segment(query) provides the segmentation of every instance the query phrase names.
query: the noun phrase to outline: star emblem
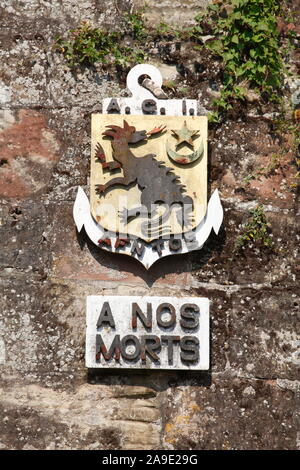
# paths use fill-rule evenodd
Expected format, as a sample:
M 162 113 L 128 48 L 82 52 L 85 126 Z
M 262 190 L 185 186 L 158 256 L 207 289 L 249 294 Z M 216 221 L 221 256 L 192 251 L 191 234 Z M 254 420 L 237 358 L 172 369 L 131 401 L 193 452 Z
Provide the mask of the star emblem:
M 185 120 L 183 126 L 181 129 L 177 130 L 172 130 L 177 141 L 176 148 L 178 148 L 181 144 L 185 143 L 194 148 L 193 137 L 197 136 L 197 135 L 199 131 L 197 130 L 192 130 L 188 129 L 188 128 Z

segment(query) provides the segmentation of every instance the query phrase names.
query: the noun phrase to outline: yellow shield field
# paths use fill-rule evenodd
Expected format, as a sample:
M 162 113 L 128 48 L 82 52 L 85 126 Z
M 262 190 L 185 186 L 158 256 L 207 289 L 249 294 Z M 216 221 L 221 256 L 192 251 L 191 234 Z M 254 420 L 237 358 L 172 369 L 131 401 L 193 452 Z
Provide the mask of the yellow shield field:
M 110 114 L 92 114 L 92 129 L 90 197 L 92 215 L 96 222 L 107 231 L 138 237 L 148 242 L 161 236 L 179 235 L 197 227 L 205 215 L 207 204 L 207 118 L 202 116 L 128 115 Z

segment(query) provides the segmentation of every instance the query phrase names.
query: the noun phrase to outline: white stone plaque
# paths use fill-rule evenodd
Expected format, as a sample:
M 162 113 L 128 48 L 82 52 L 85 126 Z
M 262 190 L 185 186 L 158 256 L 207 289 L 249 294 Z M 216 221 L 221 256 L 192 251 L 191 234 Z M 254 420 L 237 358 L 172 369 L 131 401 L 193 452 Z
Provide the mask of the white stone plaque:
M 190 297 L 179 298 L 171 297 L 111 296 L 87 296 L 86 366 L 92 368 L 159 369 L 194 370 L 209 370 L 209 302 L 208 298 Z

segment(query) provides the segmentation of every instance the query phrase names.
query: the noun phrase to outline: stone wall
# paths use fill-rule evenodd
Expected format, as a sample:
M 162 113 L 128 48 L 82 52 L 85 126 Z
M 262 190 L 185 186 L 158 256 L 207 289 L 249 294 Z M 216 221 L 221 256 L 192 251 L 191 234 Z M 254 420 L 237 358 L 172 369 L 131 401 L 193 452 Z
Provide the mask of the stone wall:
M 26 1 L 2 0 L 0 11 L 2 20 L 1 39 L 0 103 L 1 288 L 0 345 L 1 380 L 1 449 L 295 449 L 299 443 L 298 393 L 299 305 L 298 265 L 297 204 L 294 186 L 296 170 L 293 161 L 292 138 L 289 134 L 275 135 L 268 107 L 260 117 L 251 110 L 244 115 L 229 116 L 226 122 L 210 130 L 209 175 L 210 192 L 218 187 L 225 210 L 224 226 L 219 236 L 213 236 L 201 251 L 160 261 L 148 272 L 134 260 L 100 251 L 76 231 L 72 216 L 72 209 L 78 185 L 88 188 L 91 112 L 100 110 L 102 97 L 121 95 L 126 83 L 112 70 L 85 68 L 76 73 L 71 72 L 63 57 L 52 48 L 55 36 L 64 33 L 85 18 L 95 25 L 111 26 L 119 23 L 122 12 L 131 7 L 130 1 Z M 142 372 L 88 372 L 84 365 L 85 319 L 85 299 L 88 294 L 134 295 L 208 296 L 211 301 L 211 369 L 208 373 Z M 180 56 L 168 43 L 165 48 L 154 49 L 151 62 L 160 64 L 165 77 L 169 72 L 184 83 L 189 70 L 195 82 L 194 92 L 204 106 L 211 106 L 217 63 L 182 43 Z M 277 249 L 273 250 L 250 246 L 237 256 L 232 252 L 235 242 L 249 216 L 249 210 L 262 202 Z M 189 22 L 203 1 L 155 2 L 151 14 L 159 14 L 159 19 Z M 281 154 L 280 165 L 268 174 L 252 179 L 245 185 L 245 178 L 259 168 L 267 166 L 276 152 Z
M 183 26 L 190 26 L 195 23 L 194 19 L 198 12 L 210 2 L 210 0 L 186 0 L 182 1 L 178 0 L 164 0 L 160 1 L 154 0 L 135 0 L 135 5 L 140 8 L 147 8 L 146 13 L 148 25 L 166 23 L 175 26 L 179 24 Z

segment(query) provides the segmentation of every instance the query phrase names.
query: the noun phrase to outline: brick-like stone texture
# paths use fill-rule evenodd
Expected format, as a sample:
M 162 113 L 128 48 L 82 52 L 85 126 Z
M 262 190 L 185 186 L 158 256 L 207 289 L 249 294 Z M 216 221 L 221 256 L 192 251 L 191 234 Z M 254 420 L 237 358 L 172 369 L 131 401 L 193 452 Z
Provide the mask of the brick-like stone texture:
M 156 0 L 136 0 L 135 3 L 140 8 L 146 8 L 146 15 L 147 23 L 152 26 L 155 25 L 159 26 L 162 23 L 168 24 L 174 26 L 190 26 L 195 24 L 195 17 L 211 0 L 186 0 L 182 1 L 178 0 L 164 0 L 159 2 Z
M 124 94 L 126 73 L 102 67 L 86 67 L 72 73 L 61 55 L 53 47 L 56 35 L 65 33 L 84 19 L 96 26 L 118 27 L 123 12 L 132 9 L 132 1 L 29 1 L 24 2 L 6 1 L 1 2 L 0 137 L 0 230 L 1 234 L 0 273 L 1 292 L 0 303 L 1 432 L 0 449 L 296 449 L 299 442 L 299 355 L 299 262 L 298 209 L 292 135 L 287 131 L 279 136 L 274 132 L 270 105 L 257 112 L 254 104 L 230 114 L 224 123 L 209 129 L 209 190 L 219 189 L 225 212 L 224 224 L 218 236 L 212 235 L 202 251 L 158 261 L 148 273 L 136 260 L 102 251 L 93 246 L 82 233 L 77 234 L 72 217 L 72 209 L 78 185 L 89 191 L 90 113 L 100 110 L 102 97 Z M 104 371 L 86 370 L 84 363 L 85 329 L 85 299 L 88 294 L 137 295 L 208 296 L 211 302 L 211 370 L 206 373 Z M 150 62 L 159 65 L 166 79 L 174 78 L 208 109 L 220 79 L 220 64 L 214 57 L 193 48 L 189 42 L 170 39 L 149 47 Z M 274 243 L 273 251 L 254 244 L 235 254 L 234 245 L 251 210 L 259 203 L 263 204 Z M 147 14 L 149 23 L 191 24 L 197 9 L 206 1 L 150 2 Z M 273 154 L 280 154 L 280 161 L 269 171 L 261 171 L 271 163 Z M 300 65 L 295 51 L 294 70 Z M 291 97 L 286 90 L 286 102 Z

